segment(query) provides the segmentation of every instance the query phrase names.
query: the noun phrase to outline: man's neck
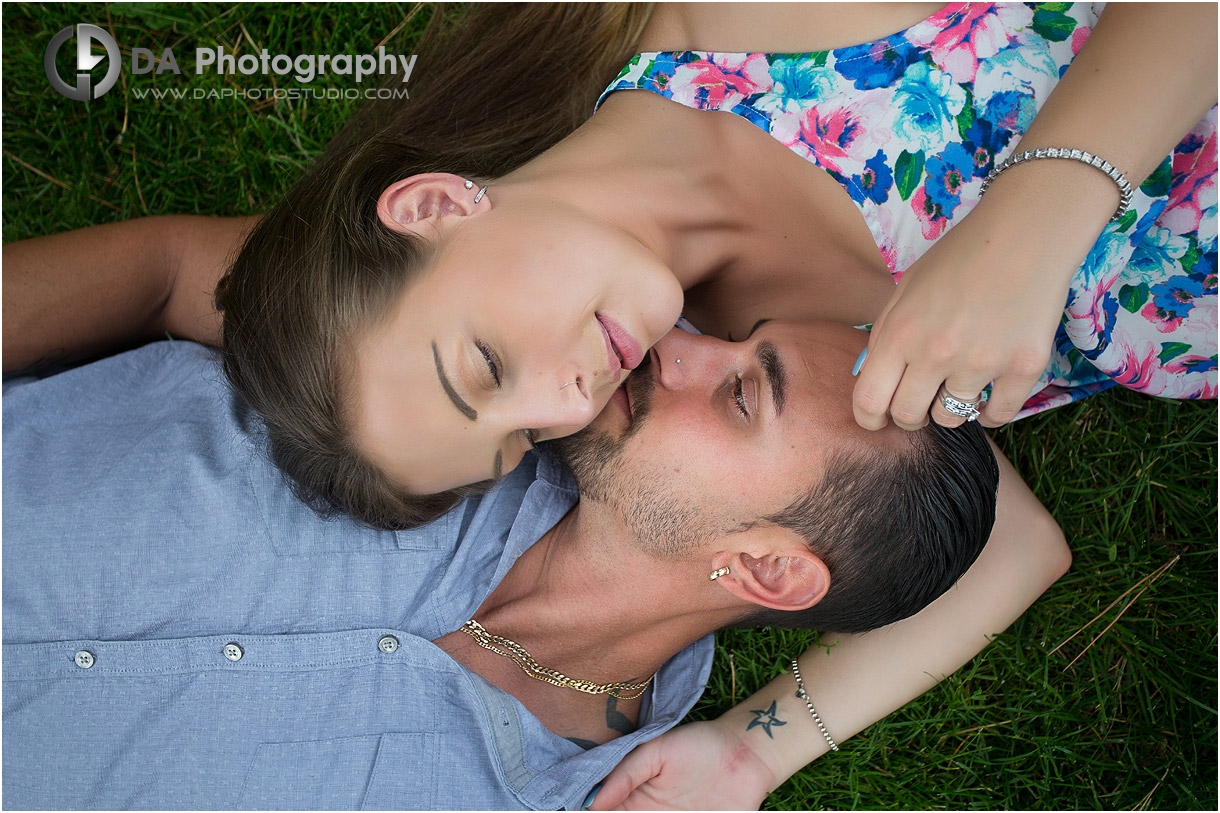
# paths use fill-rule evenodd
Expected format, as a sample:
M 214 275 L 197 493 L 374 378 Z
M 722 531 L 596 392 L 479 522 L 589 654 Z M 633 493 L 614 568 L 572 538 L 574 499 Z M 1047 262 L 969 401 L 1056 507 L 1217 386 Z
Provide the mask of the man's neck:
M 581 517 L 579 504 L 513 564 L 507 575 L 475 613 L 475 619 L 492 634 L 510 639 L 525 649 L 537 663 L 570 677 L 599 683 L 647 681 L 672 655 L 732 620 L 741 611 L 693 565 L 684 566 L 645 555 L 619 537 L 617 531 Z M 634 728 L 640 701 L 590 695 L 531 679 L 513 660 L 482 648 L 460 629 L 435 641 L 458 661 L 516 697 L 553 732 L 577 740 L 601 743 Z

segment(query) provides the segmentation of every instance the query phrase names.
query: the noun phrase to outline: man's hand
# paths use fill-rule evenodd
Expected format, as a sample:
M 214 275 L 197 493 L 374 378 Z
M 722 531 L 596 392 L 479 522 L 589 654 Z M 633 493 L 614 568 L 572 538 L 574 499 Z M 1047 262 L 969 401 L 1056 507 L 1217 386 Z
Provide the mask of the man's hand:
M 167 331 L 175 337 L 219 345 L 221 318 L 211 299 L 217 282 L 227 270 L 256 218 L 219 218 L 195 216 L 162 216 L 123 221 L 4 245 L 3 343 L 5 372 L 27 370 L 44 360 L 65 363 L 164 336 Z
M 607 776 L 590 809 L 595 810 L 627 810 L 698 809 L 756 810 L 775 783 L 772 771 L 738 733 L 731 733 L 726 726 L 717 721 L 683 725 L 635 749 Z

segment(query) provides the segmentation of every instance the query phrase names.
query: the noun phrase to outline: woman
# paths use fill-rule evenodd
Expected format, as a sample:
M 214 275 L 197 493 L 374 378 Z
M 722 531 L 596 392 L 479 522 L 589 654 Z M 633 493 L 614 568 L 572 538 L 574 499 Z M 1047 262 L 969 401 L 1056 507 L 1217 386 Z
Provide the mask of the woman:
M 220 290 L 227 374 L 268 425 L 275 458 L 310 499 L 382 527 L 400 527 L 435 516 L 471 483 L 494 481 L 538 441 L 570 433 L 587 423 L 682 310 L 702 330 L 740 338 L 760 318 L 827 318 L 856 324 L 880 322 L 856 392 L 857 420 L 877 429 L 889 411 L 900 426 L 916 428 L 929 412 L 948 424 L 994 379 L 984 419 L 999 423 L 1016 415 L 1045 363 L 1073 274 L 1118 205 L 1120 188 L 1102 172 L 1069 160 L 1036 160 L 1000 173 L 984 203 L 920 263 L 913 262 L 969 205 L 1006 150 L 1066 145 L 1112 157 L 1138 186 L 1215 100 L 1208 83 L 1140 84 L 1111 68 L 1108 40 L 1120 41 L 1148 12 L 1120 9 L 1096 48 L 1083 48 L 1094 19 L 1080 10 L 1045 31 L 1028 7 L 970 8 L 953 5 L 937 10 L 912 5 L 836 17 L 831 6 L 782 11 L 828 22 L 819 36 L 770 40 L 797 22 L 770 18 L 752 32 L 738 11 L 660 10 L 645 31 L 641 46 L 671 49 L 636 59 L 610 89 L 639 87 L 654 93 L 612 93 L 592 120 L 537 158 L 493 179 L 466 155 L 435 162 L 418 147 L 435 91 L 428 87 L 374 136 L 332 153 L 256 228 Z M 1101 358 L 1114 334 L 1103 314 L 1124 252 L 1144 256 L 1166 226 L 1156 219 L 1163 204 L 1141 191 L 1132 213 L 1105 232 L 1105 270 L 1087 266 L 1073 294 L 1066 334 L 1086 332 L 1092 363 L 1063 346 L 1029 411 L 1110 385 L 1095 363 L 1119 380 L 1142 378 L 1121 359 Z M 848 48 L 790 58 L 672 51 L 698 44 L 793 48 L 809 39 L 819 49 L 845 42 Z M 1111 129 L 1109 105 L 1143 92 L 1156 109 L 1119 134 Z M 1175 273 L 1213 294 L 1215 278 L 1194 264 Z M 1078 47 L 1084 64 L 1046 97 Z M 1212 353 L 1193 352 L 1160 366 L 1202 365 Z M 1194 397 L 1214 392 L 1214 379 L 1184 385 Z M 856 47 L 875 28 L 902 33 Z M 729 109 L 735 116 L 707 116 L 686 107 Z M 1179 164 L 1201 148 L 1192 140 L 1178 151 Z M 1138 352 L 1134 337 L 1117 355 Z M 934 398 L 942 383 L 954 401 Z M 1161 330 L 1175 317 L 1152 316 Z M 1087 74 L 1106 67 L 1105 81 Z
M 731 330 L 734 331 L 733 335 L 738 336 L 743 335 L 745 331 L 747 331 L 752 323 L 750 320 L 754 314 L 749 314 L 748 316 L 744 316 L 740 327 L 736 324 L 727 324 L 719 326 L 709 324 L 710 327 L 714 327 L 718 329 L 723 329 L 727 332 Z M 797 192 L 787 192 L 788 197 L 783 201 L 791 204 L 801 202 L 799 195 L 800 195 L 799 191 Z M 835 255 L 834 260 L 843 263 L 850 261 L 850 252 L 845 251 L 842 255 Z M 840 296 L 840 298 L 849 298 L 853 295 L 853 291 L 840 291 L 836 292 L 832 289 L 830 294 L 836 294 Z M 819 707 L 822 708 L 823 715 L 827 717 L 833 731 L 835 728 L 835 721 L 827 713 L 823 706 L 822 702 L 819 702 Z M 803 264 L 805 260 L 805 256 L 801 256 L 796 258 L 790 259 L 790 264 Z M 674 43 L 656 42 L 658 43 L 653 43 L 651 47 L 673 47 Z M 492 195 L 499 186 L 492 186 L 492 192 L 487 193 L 477 204 L 481 204 L 488 199 L 487 195 Z M 866 313 L 861 315 L 865 318 L 860 318 L 857 320 L 863 322 L 868 321 L 871 316 L 875 316 L 875 314 L 870 315 Z M 873 359 L 865 368 L 866 371 L 871 368 L 875 363 L 877 356 L 874 354 Z M 852 222 L 850 221 L 842 225 L 843 230 L 849 230 L 852 226 Z M 619 96 L 625 97 L 630 96 L 642 96 L 645 94 L 619 94 Z M 858 719 L 853 719 L 850 725 L 856 725 L 864 718 L 862 717 Z M 606 108 L 601 115 L 605 116 L 604 115 L 612 109 L 608 102 Z M 757 143 L 762 144 L 769 144 L 765 139 L 761 142 L 757 142 L 753 139 L 750 139 L 751 144 Z M 563 392 L 571 392 L 574 386 L 569 384 Z M 779 187 L 782 191 L 783 184 L 787 183 L 790 179 L 785 177 Z M 1035 169 L 1037 165 L 1022 168 L 1022 171 L 1026 170 Z M 929 671 L 933 673 L 939 673 L 940 669 L 932 670 L 934 669 L 925 669 L 924 671 Z M 824 697 L 826 695 L 824 693 L 825 689 L 819 688 L 819 692 L 820 696 Z M 996 192 L 992 193 L 993 196 L 998 194 L 1001 187 L 997 184 L 996 188 Z M 858 39 L 852 40 L 844 40 L 844 44 L 852 42 L 859 41 Z M 834 231 L 834 224 L 830 224 L 830 225 L 827 230 Z M 764 198 L 765 203 L 765 196 L 757 194 L 754 194 L 756 198 L 760 197 Z M 769 305 L 773 306 L 776 304 L 773 302 L 768 302 L 764 305 Z M 819 188 L 824 190 L 828 188 L 823 182 L 823 186 Z M 734 133 L 729 135 L 733 137 L 737 137 L 738 133 Z M 819 183 L 823 181 L 815 181 L 811 180 L 811 183 Z M 853 315 L 852 321 L 857 321 L 854 314 Z M 566 380 L 565 382 L 560 383 L 560 387 L 567 383 Z M 476 193 L 476 192 L 472 192 L 471 200 Z M 691 242 L 700 242 L 693 238 Z M 750 135 L 757 135 L 757 134 L 750 131 Z M 557 387 L 555 392 L 562 392 Z M 841 740 L 843 735 L 839 733 L 838 735 Z M 461 184 L 461 187 L 464 191 L 464 184 Z M 959 391 L 958 394 L 966 394 L 963 392 Z M 659 103 L 660 103 L 660 100 L 652 100 Z M 743 330 L 741 333 L 736 332 L 739 330 Z M 893 30 L 891 29 L 884 29 L 881 31 L 889 30 Z M 763 149 L 763 147 L 759 145 L 759 149 Z M 860 225 L 857 221 L 854 225 Z M 679 111 L 685 113 L 690 111 Z M 1108 194 L 1108 187 L 1106 187 L 1107 191 L 1106 194 Z M 745 137 L 744 135 L 740 136 L 744 139 Z M 781 152 L 779 157 L 783 157 Z M 921 671 L 917 670 L 917 675 Z M 840 728 L 839 730 L 840 732 L 844 729 Z M 640 102 L 640 104 L 645 104 L 644 102 Z M 995 200 L 994 197 L 989 199 Z M 773 154 L 776 150 L 772 150 Z M 456 193 L 456 189 L 455 191 L 456 195 L 461 193 Z M 926 414 L 926 410 L 924 410 L 924 414 Z M 477 187 L 474 188 L 477 192 Z M 663 285 L 663 290 L 666 286 Z M 877 33 L 883 33 L 881 32 L 874 32 Z M 664 104 L 668 104 L 666 101 Z M 691 115 L 697 115 L 692 113 Z M 1090 172 L 1093 170 L 1087 170 Z M 814 177 L 820 177 L 819 175 Z M 744 190 L 747 192 L 750 190 Z M 607 329 L 607 335 L 609 332 Z M 490 368 L 489 370 L 489 376 L 490 374 Z M 943 420 L 944 416 L 941 416 Z M 1053 163 L 1051 162 L 1045 162 L 1048 163 Z M 1081 168 L 1084 169 L 1089 169 L 1087 168 Z M 1038 589 L 1041 590 L 1040 586 Z M 829 187 L 832 189 L 834 187 Z M 1044 586 L 1044 583 L 1041 585 Z M 473 172 L 470 174 L 474 174 Z M 815 305 L 818 303 L 814 303 Z M 807 678 L 808 681 L 808 675 Z

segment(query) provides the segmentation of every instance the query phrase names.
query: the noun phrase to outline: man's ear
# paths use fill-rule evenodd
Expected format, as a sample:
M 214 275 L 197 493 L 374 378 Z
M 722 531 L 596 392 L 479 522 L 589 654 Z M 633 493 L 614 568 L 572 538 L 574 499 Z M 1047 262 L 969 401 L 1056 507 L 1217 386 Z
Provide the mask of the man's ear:
M 467 189 L 467 180 L 449 173 L 426 173 L 408 177 L 392 184 L 383 191 L 378 201 L 378 217 L 385 226 L 395 232 L 420 234 L 423 225 L 438 226 L 442 218 L 467 216 L 490 209 L 491 204 L 486 196 L 476 203 L 479 187 L 473 184 Z
M 822 560 L 809 551 L 802 541 L 775 548 L 757 557 L 743 551 L 731 553 L 723 552 L 714 559 L 716 567 L 729 566 L 729 576 L 717 579 L 717 584 L 742 599 L 766 608 L 784 611 L 808 610 L 824 597 L 830 586 L 829 570 Z

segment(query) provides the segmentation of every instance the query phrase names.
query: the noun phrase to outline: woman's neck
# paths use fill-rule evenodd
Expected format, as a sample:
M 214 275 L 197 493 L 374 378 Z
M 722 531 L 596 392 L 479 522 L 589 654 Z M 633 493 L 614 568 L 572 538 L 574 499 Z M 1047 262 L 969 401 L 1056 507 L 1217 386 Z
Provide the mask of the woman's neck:
M 714 130 L 701 126 L 674 128 L 670 120 L 685 110 L 669 101 L 643 93 L 621 93 L 611 96 L 598 114 L 553 148 L 503 179 L 501 183 L 529 184 L 532 194 L 565 201 L 637 240 L 671 269 L 684 290 L 716 280 L 722 270 L 737 261 L 743 230 L 748 227 L 741 217 L 741 197 L 744 193 L 725 160 Z M 682 133 L 669 139 L 657 133 Z

